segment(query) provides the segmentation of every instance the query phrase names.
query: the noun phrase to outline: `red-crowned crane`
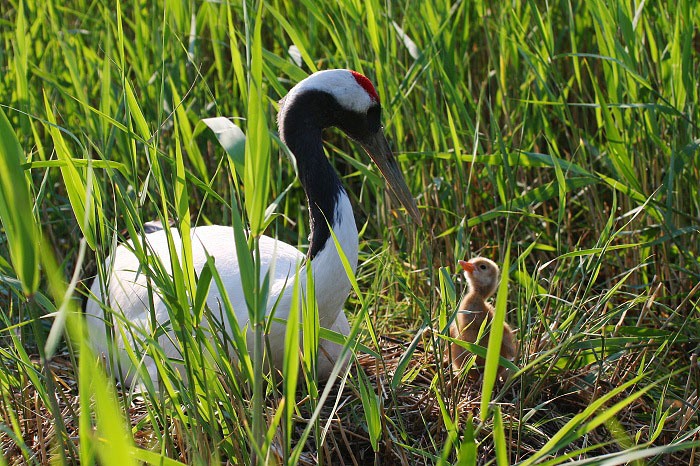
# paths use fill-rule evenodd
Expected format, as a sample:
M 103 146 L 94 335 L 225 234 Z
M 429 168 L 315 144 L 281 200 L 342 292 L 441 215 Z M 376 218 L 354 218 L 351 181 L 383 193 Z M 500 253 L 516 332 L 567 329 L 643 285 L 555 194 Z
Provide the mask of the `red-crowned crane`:
M 360 143 L 377 165 L 395 195 L 416 222 L 420 222 L 419 211 L 385 139 L 380 118 L 381 108 L 379 96 L 369 79 L 355 71 L 338 69 L 314 73 L 293 87 L 280 103 L 278 122 L 280 136 L 296 159 L 297 172 L 306 195 L 310 213 L 310 243 L 307 256 L 289 244 L 264 236 L 259 241 L 261 275 L 273 269 L 267 313 L 276 305 L 274 317 L 286 320 L 290 309 L 293 282 L 297 265 L 304 261 L 312 266 L 320 325 L 343 334 L 349 334 L 348 321 L 342 309 L 351 287 L 328 227 L 330 225 L 351 267 L 355 271 L 358 258 L 358 232 L 349 198 L 337 174 L 324 153 L 321 134 L 324 128 L 337 127 L 350 138 Z M 126 245 L 120 245 L 108 261 L 109 274 L 106 300 L 102 294 L 103 285 L 97 277 L 91 288 L 92 296 L 86 307 L 90 337 L 96 349 L 104 354 L 108 347 L 102 302 L 117 313 L 116 326 L 125 321 L 153 335 L 152 312 L 159 325 L 168 325 L 170 317 L 165 303 L 156 289 L 151 309 L 145 267 Z M 206 262 L 207 254 L 213 256 L 240 326 L 245 326 L 248 321 L 232 228 L 227 226 L 201 226 L 191 229 L 194 269 L 199 275 Z M 271 351 L 268 355 L 273 367 L 281 369 L 284 354 L 285 326 L 273 322 L 267 335 Z M 170 274 L 170 253 L 165 230 L 144 234 L 150 253 L 157 256 Z M 339 355 L 340 346 L 321 339 L 317 372 L 320 379 L 327 378 Z M 115 329 L 113 333 L 125 380 L 131 385 L 136 371 L 125 353 L 121 330 Z M 172 333 L 157 339 L 168 357 L 181 358 Z M 221 307 L 221 292 L 213 283 L 206 303 L 213 311 Z M 153 360 L 144 357 L 143 364 L 155 382 L 156 368 Z M 171 229 L 176 251 L 181 249 L 180 235 L 176 229 Z M 299 274 L 300 286 L 305 287 L 306 273 L 303 268 Z M 224 331 L 230 332 L 228 319 L 224 319 Z

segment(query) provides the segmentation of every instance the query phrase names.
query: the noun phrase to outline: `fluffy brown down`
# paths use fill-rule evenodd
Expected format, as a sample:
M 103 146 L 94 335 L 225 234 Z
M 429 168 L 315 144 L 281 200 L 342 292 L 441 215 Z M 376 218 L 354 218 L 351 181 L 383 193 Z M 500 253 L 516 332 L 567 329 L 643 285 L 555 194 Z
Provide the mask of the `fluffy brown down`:
M 490 334 L 490 323 L 493 319 L 494 307 L 486 301 L 490 297 L 495 293 L 499 282 L 499 268 L 493 261 L 480 257 L 476 257 L 467 262 L 459 261 L 465 273 L 468 283 L 468 292 L 461 302 L 458 313 L 450 329 L 450 335 L 454 338 L 458 338 L 466 342 L 478 344 L 487 348 Z M 505 359 L 514 360 L 517 354 L 517 347 L 513 330 L 505 321 L 500 353 Z M 456 343 L 452 343 L 450 350 L 453 369 L 459 372 L 470 353 Z M 478 334 L 485 319 L 488 321 L 481 339 L 477 341 Z M 477 357 L 476 362 L 477 366 L 483 366 L 484 362 L 483 358 Z M 502 367 L 499 375 L 506 375 Z

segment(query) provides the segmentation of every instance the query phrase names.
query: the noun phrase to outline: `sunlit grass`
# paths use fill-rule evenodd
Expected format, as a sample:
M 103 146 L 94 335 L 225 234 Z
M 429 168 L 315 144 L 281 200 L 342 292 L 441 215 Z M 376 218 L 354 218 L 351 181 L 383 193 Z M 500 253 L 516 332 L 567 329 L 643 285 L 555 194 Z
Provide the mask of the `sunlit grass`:
M 508 2 L 382 2 L 376 1 L 136 2 L 8 0 L 0 12 L 0 158 L 0 443 L 9 464 L 80 463 L 123 464 L 122 455 L 144 463 L 324 463 L 439 464 L 587 462 L 687 462 L 697 446 L 697 429 L 700 193 L 698 107 L 700 7 L 693 2 Z M 345 343 L 360 361 L 331 387 L 314 380 L 313 299 L 301 309 L 303 336 L 289 330 L 283 381 L 264 372 L 264 320 L 255 304 L 265 297 L 254 263 L 255 236 L 263 232 L 306 250 L 308 233 L 306 203 L 290 162 L 275 140 L 276 103 L 292 85 L 315 70 L 349 67 L 369 75 L 382 97 L 384 125 L 423 214 L 423 225 L 413 225 L 386 192 L 382 178 L 358 147 L 334 132 L 327 132 L 327 151 L 350 193 L 360 233 L 360 262 L 346 310 L 358 336 Z M 155 219 L 175 225 L 185 236 L 192 225 L 234 225 L 246 276 L 255 351 L 249 353 L 243 334 L 214 336 L 208 330 L 234 315 L 230 307 L 213 310 L 204 306 L 204 291 L 221 279 L 213 266 L 195 274 L 184 241 L 180 264 L 148 263 L 154 282 L 167 299 L 183 360 L 167 360 L 154 336 L 136 333 L 159 364 L 158 379 L 140 397 L 104 375 L 82 332 L 78 311 L 94 275 L 107 276 L 106 257 L 127 237 L 140 238 L 144 223 Z M 448 327 L 464 287 L 455 267 L 457 259 L 479 254 L 508 265 L 507 302 L 497 301 L 519 337 L 518 373 L 508 382 L 493 385 L 494 353 L 482 379 L 451 378 L 441 363 Z M 248 137 L 248 147 L 223 147 L 203 119 L 228 116 Z M 145 349 L 133 348 L 130 357 L 138 361 Z M 105 318 L 120 319 L 106 303 Z M 137 245 L 135 253 L 145 261 L 148 252 Z

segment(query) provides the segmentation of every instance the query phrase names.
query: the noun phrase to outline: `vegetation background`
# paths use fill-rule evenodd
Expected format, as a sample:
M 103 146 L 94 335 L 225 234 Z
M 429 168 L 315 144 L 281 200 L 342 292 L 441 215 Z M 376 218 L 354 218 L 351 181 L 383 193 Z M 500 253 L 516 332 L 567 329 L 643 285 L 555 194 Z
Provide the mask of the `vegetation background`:
M 201 1 L 3 0 L 0 15 L 0 314 L 0 464 L 127 464 L 297 463 L 308 464 L 693 464 L 697 462 L 700 310 L 700 133 L 699 122 L 700 5 L 693 1 L 439 1 L 319 0 Z M 310 374 L 314 356 L 290 351 L 283 384 L 250 375 L 229 356 L 246 352 L 229 341 L 211 349 L 194 325 L 188 350 L 202 379 L 188 387 L 174 375 L 171 362 L 163 361 L 161 392 L 130 393 L 104 374 L 82 333 L 80 312 L 87 288 L 116 244 L 154 218 L 173 222 L 182 229 L 195 224 L 232 224 L 240 211 L 249 224 L 266 225 L 266 233 L 305 248 L 308 229 L 306 206 L 292 167 L 274 140 L 276 102 L 297 82 L 315 70 L 344 67 L 370 76 L 382 98 L 385 126 L 423 215 L 423 225 L 412 225 L 385 193 L 383 181 L 361 150 L 334 131 L 327 132 L 327 150 L 352 197 L 361 237 L 357 287 L 344 308 L 360 334 L 347 344 L 357 356 L 357 364 L 332 387 L 319 385 Z M 506 384 L 463 376 L 452 381 L 440 362 L 447 341 L 444 332 L 464 287 L 455 261 L 479 254 L 506 265 L 499 309 L 518 331 L 520 369 Z M 242 174 L 240 153 L 223 150 L 202 119 L 229 116 L 254 143 L 246 154 L 269 169 L 269 176 Z M 189 314 L 199 284 L 184 273 L 163 286 Z M 254 186 L 265 205 L 243 207 Z M 250 120 L 264 123 L 262 132 L 247 125 Z

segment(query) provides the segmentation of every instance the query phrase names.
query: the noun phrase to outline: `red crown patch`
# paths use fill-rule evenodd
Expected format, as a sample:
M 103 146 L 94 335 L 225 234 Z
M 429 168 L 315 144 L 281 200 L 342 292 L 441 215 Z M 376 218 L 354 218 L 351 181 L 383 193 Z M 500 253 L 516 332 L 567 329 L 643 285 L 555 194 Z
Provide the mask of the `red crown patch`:
M 378 94 L 375 88 L 372 83 L 368 78 L 361 74 L 355 71 L 350 71 L 353 76 L 358 84 L 366 91 L 373 101 L 380 102 Z

